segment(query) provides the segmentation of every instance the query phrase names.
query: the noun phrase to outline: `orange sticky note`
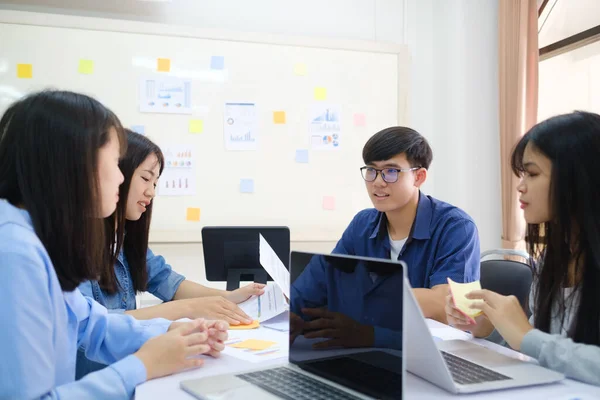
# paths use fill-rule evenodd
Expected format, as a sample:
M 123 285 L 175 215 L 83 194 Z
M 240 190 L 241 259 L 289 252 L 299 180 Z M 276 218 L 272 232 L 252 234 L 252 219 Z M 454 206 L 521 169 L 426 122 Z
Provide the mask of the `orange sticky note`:
M 269 341 L 254 339 L 248 339 L 241 342 L 233 344 L 229 347 L 232 347 L 242 349 L 248 349 L 258 351 L 267 349 L 274 345 L 278 342 Z
M 307 68 L 306 64 L 301 63 L 297 63 L 294 67 L 294 74 L 298 76 L 303 76 L 307 75 Z
M 328 211 L 335 210 L 335 197 L 331 196 L 326 196 L 324 197 L 323 198 L 323 204 L 322 206 L 324 210 L 330 210 Z
M 476 290 L 482 290 L 480 280 L 468 283 L 459 283 L 452 281 L 449 277 L 447 279 L 454 303 L 455 307 L 469 317 L 474 318 L 482 313 L 480 310 L 470 308 L 469 306 L 482 300 L 474 300 L 466 298 L 466 294 Z
M 327 96 L 327 89 L 322 87 L 318 87 L 314 89 L 314 96 L 315 100 L 326 100 Z
M 89 60 L 81 59 L 79 61 L 78 72 L 81 74 L 85 74 L 89 75 L 93 74 L 94 70 L 94 64 L 93 60 Z
M 277 111 L 273 112 L 273 122 L 276 124 L 285 124 L 286 122 L 286 115 L 285 111 Z
M 231 325 L 230 325 L 229 329 L 234 330 L 244 330 L 255 329 L 259 327 L 260 326 L 259 321 L 255 320 L 253 322 L 249 324 Z
M 17 64 L 17 77 L 21 79 L 31 79 L 32 77 L 32 64 Z
M 157 71 L 160 72 L 170 72 L 170 63 L 171 63 L 170 59 L 164 58 L 158 58 L 157 61 Z
M 203 120 L 190 120 L 189 123 L 189 133 L 202 133 L 203 131 Z
M 189 221 L 197 222 L 200 221 L 200 208 L 187 208 L 186 213 L 186 220 Z

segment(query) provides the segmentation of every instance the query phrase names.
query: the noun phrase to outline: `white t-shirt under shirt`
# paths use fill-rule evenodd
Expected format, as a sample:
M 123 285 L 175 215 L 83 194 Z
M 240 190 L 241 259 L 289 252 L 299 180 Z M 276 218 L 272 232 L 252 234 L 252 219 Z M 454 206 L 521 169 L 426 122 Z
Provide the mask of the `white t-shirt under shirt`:
M 401 251 L 404 245 L 407 240 L 407 238 L 405 238 L 401 240 L 393 240 L 390 234 L 388 232 L 388 236 L 390 244 L 390 257 L 392 261 L 397 261 Z M 371 271 L 370 276 L 373 282 L 375 282 L 377 278 L 377 274 L 372 272 Z

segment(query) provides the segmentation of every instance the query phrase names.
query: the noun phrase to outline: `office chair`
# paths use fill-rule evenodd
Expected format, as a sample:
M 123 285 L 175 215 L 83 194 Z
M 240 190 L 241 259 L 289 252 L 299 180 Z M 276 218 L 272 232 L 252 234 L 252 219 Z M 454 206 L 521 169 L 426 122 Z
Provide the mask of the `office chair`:
M 526 260 L 529 260 L 529 255 L 526 251 L 518 250 L 497 249 L 483 252 L 481 255 L 480 272 L 480 280 L 482 288 L 490 290 L 503 295 L 514 295 L 519 301 L 528 316 L 531 314 L 528 305 L 528 301 L 533 277 L 531 269 L 529 265 L 523 262 L 503 259 L 492 259 L 484 260 L 484 258 L 493 255 L 504 256 L 509 255 L 522 257 Z

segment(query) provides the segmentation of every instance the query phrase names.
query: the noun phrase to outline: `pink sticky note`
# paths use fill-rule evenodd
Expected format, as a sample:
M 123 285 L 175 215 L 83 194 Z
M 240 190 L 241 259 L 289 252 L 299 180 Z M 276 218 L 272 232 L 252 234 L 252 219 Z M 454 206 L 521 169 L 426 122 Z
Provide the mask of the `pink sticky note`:
M 329 211 L 335 210 L 335 197 L 331 196 L 324 196 L 323 199 L 323 204 L 322 206 L 324 210 L 331 210 Z
M 357 113 L 355 114 L 354 115 L 354 125 L 357 126 L 365 126 L 366 124 L 366 118 L 365 114 Z

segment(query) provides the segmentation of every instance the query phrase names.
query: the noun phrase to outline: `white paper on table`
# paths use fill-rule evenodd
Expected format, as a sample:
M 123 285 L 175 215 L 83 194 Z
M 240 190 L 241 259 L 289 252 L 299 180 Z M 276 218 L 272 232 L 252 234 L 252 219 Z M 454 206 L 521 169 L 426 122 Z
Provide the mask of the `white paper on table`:
M 275 317 L 284 312 L 288 309 L 287 303 L 280 288 L 276 285 L 270 282 L 265 288 L 265 293 L 260 296 L 253 296 L 249 299 L 239 304 L 239 307 L 254 320 L 258 320 L 261 323 Z
M 269 244 L 263 236 L 259 233 L 259 251 L 260 263 L 266 271 L 273 279 L 275 282 L 281 289 L 288 299 L 290 298 L 290 273 Z
M 266 320 L 260 325 L 267 328 L 276 330 L 282 332 L 289 332 L 289 311 L 280 314 L 268 320 Z

